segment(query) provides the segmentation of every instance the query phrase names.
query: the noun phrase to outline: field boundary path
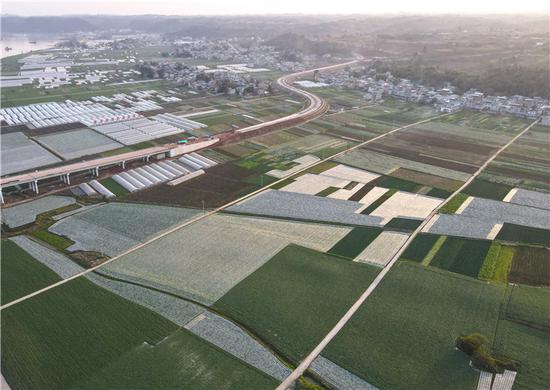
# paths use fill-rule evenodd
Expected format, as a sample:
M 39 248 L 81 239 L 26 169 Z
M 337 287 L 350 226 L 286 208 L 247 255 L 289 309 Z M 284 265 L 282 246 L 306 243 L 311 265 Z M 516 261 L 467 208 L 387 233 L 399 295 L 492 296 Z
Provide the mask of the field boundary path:
M 435 209 L 430 213 L 409 237 L 397 252 L 353 305 L 348 310 L 338 322 L 315 348 L 286 379 L 278 386 L 276 390 L 285 390 L 289 388 L 301 377 L 311 364 L 315 358 L 317 358 L 330 341 L 335 337 L 364 302 L 378 286 L 408 246 L 437 212 L 455 196 L 469 185 L 497 156 L 528 131 L 541 119 L 537 118 L 536 120 L 519 133 L 487 159 L 483 165 L 459 188 L 448 197 Z
M 69 282 L 77 278 L 88 274 L 120 258 L 144 247 L 147 245 L 180 229 L 193 224 L 197 222 L 258 194 L 283 181 L 289 177 L 302 172 L 312 167 L 347 153 L 396 132 L 449 115 L 447 114 L 438 115 L 410 124 L 394 129 L 364 142 L 360 143 L 340 152 L 306 166 L 299 170 L 283 177 L 278 180 L 255 191 L 210 211 L 206 212 L 173 227 L 156 236 L 153 237 L 96 266 L 86 269 L 86 270 L 71 277 L 58 282 L 0 306 L 0 311 L 57 287 Z M 306 74 L 313 71 L 300 72 L 300 74 Z M 332 67 L 340 67 L 345 64 L 339 64 Z M 319 68 L 326 69 L 331 67 Z

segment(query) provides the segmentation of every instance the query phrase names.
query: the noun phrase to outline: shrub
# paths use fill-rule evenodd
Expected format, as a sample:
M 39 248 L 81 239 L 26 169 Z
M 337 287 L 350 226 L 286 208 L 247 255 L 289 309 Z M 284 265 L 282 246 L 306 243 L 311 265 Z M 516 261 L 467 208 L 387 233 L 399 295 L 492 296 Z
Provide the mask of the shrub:
M 456 343 L 456 347 L 471 357 L 471 361 L 474 367 L 486 371 L 494 373 L 503 373 L 505 369 L 510 370 L 517 371 L 520 363 L 504 355 L 494 355 L 489 348 L 489 342 L 487 338 L 481 334 L 477 333 L 474 333 L 469 335 L 463 335 L 457 338 Z

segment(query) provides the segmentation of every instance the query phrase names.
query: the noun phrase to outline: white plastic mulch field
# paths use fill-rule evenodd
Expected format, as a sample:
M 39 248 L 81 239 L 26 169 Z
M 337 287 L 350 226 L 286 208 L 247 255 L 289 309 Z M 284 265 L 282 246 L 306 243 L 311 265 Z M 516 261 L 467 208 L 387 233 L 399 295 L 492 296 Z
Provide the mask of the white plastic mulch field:
M 321 224 L 305 223 L 226 215 L 213 215 L 187 227 L 176 231 L 105 266 L 102 271 L 118 278 L 133 281 L 190 298 L 205 304 L 211 304 L 222 296 L 235 285 L 266 262 L 291 242 L 325 252 L 349 232 L 350 228 Z
M 327 176 L 336 178 L 344 180 L 353 181 L 361 183 L 367 183 L 381 176 L 361 169 L 359 169 L 340 164 L 334 167 L 324 171 L 319 176 Z
M 72 250 L 83 250 L 98 251 L 113 256 L 118 254 L 160 232 L 197 215 L 200 211 L 193 209 L 189 209 L 173 207 L 114 202 L 85 210 L 60 220 L 48 229 L 54 233 L 68 237 L 76 243 L 67 249 Z
M 392 258 L 406 241 L 409 236 L 408 234 L 389 231 L 384 231 L 355 258 L 355 261 L 366 262 L 384 267 Z
M 15 228 L 21 226 L 34 222 L 37 216 L 42 213 L 70 205 L 76 203 L 75 198 L 64 196 L 55 196 L 48 196 L 8 208 L 3 208 L 1 215 L 2 222 L 11 228 Z
M 388 191 L 389 191 L 389 189 L 381 187 L 373 187 L 360 201 L 359 199 L 359 203 L 364 204 L 365 208 L 372 204 L 373 202 L 377 200 Z
M 362 188 L 364 184 L 360 183 L 357 183 L 353 188 L 349 189 L 342 188 L 328 195 L 329 198 L 345 200 L 347 200 Z
M 342 188 L 347 185 L 349 181 L 337 178 L 312 174 L 308 173 L 298 177 L 291 183 L 280 189 L 281 191 L 285 191 L 299 193 L 314 195 L 330 187 Z
M 284 170 L 275 169 L 267 172 L 266 174 L 279 179 L 292 174 L 300 170 L 305 167 L 314 163 L 320 161 L 320 158 L 310 155 L 305 155 L 293 160 L 293 162 L 297 164 L 291 168 Z
M 77 130 L 62 132 L 41 136 L 36 138 L 37 141 L 65 159 L 73 159 L 81 156 L 94 154 L 109 150 L 115 149 L 124 146 L 101 134 L 89 129 L 80 129 Z
M 28 170 L 55 163 L 61 161 L 60 159 L 30 139 L 21 132 L 2 134 L 1 150 L 0 157 L 1 155 L 0 173 L 2 176 L 8 174 Z
M 193 333 L 252 366 L 281 381 L 292 372 L 292 371 L 279 360 L 266 348 L 255 339 L 239 327 L 230 321 L 213 313 L 206 311 L 188 323 L 185 327 Z
M 377 390 L 378 388 L 370 384 L 359 377 L 328 359 L 325 358 L 320 354 L 312 363 L 310 367 L 311 370 L 333 386 L 336 389 L 370 390 Z
M 418 194 L 410 193 L 399 191 L 394 194 L 369 214 L 372 216 L 377 216 L 383 218 L 383 224 L 389 222 L 392 218 L 399 217 L 424 219 L 437 207 L 442 203 L 443 199 L 435 198 Z

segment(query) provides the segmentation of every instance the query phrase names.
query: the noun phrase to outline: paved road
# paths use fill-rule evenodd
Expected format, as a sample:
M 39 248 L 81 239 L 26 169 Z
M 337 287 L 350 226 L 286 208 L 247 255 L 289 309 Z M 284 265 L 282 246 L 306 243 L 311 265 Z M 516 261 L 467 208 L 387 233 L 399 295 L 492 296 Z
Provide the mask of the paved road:
M 291 387 L 294 383 L 305 371 L 326 346 L 339 332 L 363 303 L 372 293 L 378 286 L 408 246 L 421 231 L 431 218 L 437 213 L 438 209 L 442 207 L 453 198 L 457 194 L 467 187 L 499 154 L 534 126 L 538 121 L 538 119 L 531 124 L 494 153 L 464 184 L 447 198 L 438 208 L 431 212 L 418 228 L 414 231 L 400 249 L 359 298 L 350 308 L 332 329 L 306 358 L 302 362 L 277 388 L 277 390 L 285 390 Z

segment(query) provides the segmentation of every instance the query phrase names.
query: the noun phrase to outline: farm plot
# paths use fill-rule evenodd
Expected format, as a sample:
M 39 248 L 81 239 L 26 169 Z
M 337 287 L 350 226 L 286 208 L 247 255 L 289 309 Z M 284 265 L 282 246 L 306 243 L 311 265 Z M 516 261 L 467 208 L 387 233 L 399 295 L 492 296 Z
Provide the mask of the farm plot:
M 508 193 L 512 190 L 512 187 L 504 184 L 495 183 L 480 179 L 474 179 L 474 181 L 463 190 L 464 193 L 473 196 L 496 200 L 503 200 Z
M 331 177 L 343 180 L 347 180 L 351 182 L 356 182 L 366 184 L 380 177 L 380 175 L 376 174 L 363 170 L 355 168 L 340 164 L 324 171 L 319 175 Z
M 395 193 L 370 213 L 371 216 L 382 218 L 382 224 L 385 224 L 394 218 L 398 217 L 424 219 L 437 207 L 442 203 L 441 199 L 415 194 L 398 191 Z
M 404 168 L 399 168 L 391 173 L 390 176 L 397 178 L 406 180 L 441 189 L 452 192 L 456 190 L 461 186 L 463 182 L 459 180 L 454 180 L 443 177 L 421 172 L 416 171 Z
M 374 240 L 382 233 L 381 229 L 366 227 L 356 227 L 331 248 L 328 252 L 330 254 L 341 256 L 348 258 L 353 259 L 358 255 Z
M 81 129 L 77 130 L 57 133 L 36 137 L 36 141 L 48 148 L 66 160 L 77 158 L 82 156 L 95 154 L 118 148 L 124 146 L 109 138 L 90 129 Z
M 519 225 L 504 223 L 496 237 L 496 239 L 505 241 L 516 242 L 539 245 L 550 246 L 550 229 L 540 229 L 527 227 Z
M 121 279 L 135 282 L 187 297 L 205 304 L 211 304 L 236 284 L 266 262 L 275 254 L 290 243 L 295 243 L 323 251 L 327 251 L 350 231 L 350 228 L 225 215 L 214 215 L 162 238 L 103 267 L 100 272 Z M 151 258 L 157 259 L 153 264 Z
M 353 261 L 365 262 L 378 266 L 385 267 L 410 236 L 407 234 L 394 232 L 384 231 L 365 248 Z
M 136 245 L 157 233 L 198 214 L 199 210 L 177 208 L 161 206 L 121 203 L 115 202 L 92 208 L 60 220 L 50 227 L 50 231 L 56 234 L 69 237 L 75 243 L 67 249 L 71 251 L 80 250 L 98 251 L 113 256 Z
M 478 278 L 503 283 L 508 283 L 508 277 L 512 264 L 515 251 L 515 247 L 504 245 L 497 241 L 493 241 L 491 245 L 478 275 Z
M 491 241 L 479 240 L 471 240 L 454 237 L 447 237 L 443 244 L 439 249 L 430 263 L 430 265 L 454 272 L 473 277 L 477 277 L 491 245 Z
M 188 323 L 185 328 L 205 340 L 211 343 L 252 366 L 281 381 L 290 374 L 291 370 L 280 361 L 268 350 L 255 339 L 229 320 L 213 313 L 207 311 Z
M 92 388 L 134 388 L 141 387 L 158 388 L 170 386 L 200 388 L 233 388 L 242 385 L 252 388 L 273 388 L 276 383 L 263 374 L 238 361 L 157 314 L 107 291 L 81 277 L 2 311 L 2 372 L 8 383 L 21 389 L 85 387 Z M 130 371 L 133 375 L 119 375 Z
M 75 198 L 64 196 L 48 196 L 11 207 L 2 209 L 2 223 L 6 224 L 9 228 L 17 228 L 34 222 L 38 215 L 46 212 L 68 206 L 76 203 Z
M 415 238 L 409 245 L 404 252 L 401 258 L 403 260 L 408 260 L 421 263 L 427 255 L 438 240 L 440 236 L 432 234 L 418 234 Z
M 550 357 L 547 352 L 550 347 L 550 339 L 548 331 L 550 324 L 550 290 L 541 288 L 514 285 L 508 287 L 510 297 L 498 325 L 496 339 L 494 344 L 496 353 L 504 354 L 520 361 L 521 365 L 513 388 L 524 389 L 544 388 L 550 379 L 547 368 L 550 363 Z
M 269 343 L 279 352 L 296 363 L 314 348 L 314 347 L 345 312 L 377 274 L 377 268 L 321 253 L 302 247 L 292 245 L 277 253 L 274 257 L 231 290 L 214 304 L 214 308 L 244 324 Z
M 173 186 L 165 185 L 154 186 L 144 190 L 135 192 L 129 195 L 125 198 L 131 201 L 199 208 L 215 208 L 227 203 L 244 195 L 258 188 L 260 183 L 259 176 L 254 170 L 240 167 L 232 163 L 218 165 L 208 169 L 205 174 L 180 184 Z M 252 178 L 256 178 L 258 183 L 250 184 Z M 265 184 L 269 182 L 267 176 L 264 176 Z
M 527 190 L 519 188 L 514 188 L 508 193 L 504 199 L 504 201 L 517 204 L 545 209 L 550 209 L 550 194 L 534 191 Z
M 83 271 L 84 269 L 71 260 L 64 256 L 60 253 L 49 248 L 27 237 L 27 236 L 20 235 L 10 238 L 11 241 L 15 243 L 38 261 L 64 279 L 75 275 Z
M 515 251 L 509 276 L 509 282 L 540 286 L 550 286 L 550 250 L 543 248 L 526 247 L 518 246 Z
M 351 201 L 327 198 L 303 194 L 293 193 L 283 191 L 267 190 L 251 198 L 241 202 L 228 208 L 228 211 L 238 213 L 268 216 L 290 219 L 314 221 L 320 221 L 330 223 L 337 223 L 362 226 L 379 226 L 382 218 L 365 215 L 358 213 L 361 204 Z
M 309 370 L 313 372 L 331 385 L 338 389 L 370 390 L 377 390 L 377 388 L 355 375 L 320 355 L 312 362 Z
M 336 158 L 335 161 L 362 169 L 364 169 L 383 174 L 390 174 L 400 168 L 404 168 L 424 173 L 431 174 L 453 180 L 464 181 L 468 179 L 470 175 L 466 173 L 411 160 L 369 150 L 363 148 L 359 148 Z
M 279 189 L 282 191 L 304 194 L 315 195 L 329 188 L 335 188 L 340 189 L 347 185 L 350 181 L 328 176 L 309 174 L 307 173 L 296 178 L 289 184 Z
M 323 356 L 379 388 L 406 389 L 414 388 L 429 389 L 455 388 L 459 389 L 474 388 L 480 374 L 470 367 L 467 356 L 454 348 L 457 335 L 480 332 L 491 339 L 498 319 L 500 304 L 505 288 L 462 276 L 408 262 L 398 262 L 373 294 L 360 308 L 324 351 Z
M 60 280 L 59 276 L 42 264 L 27 252 L 14 242 L 9 240 L 1 240 L 1 245 L 2 261 L 0 262 L 1 270 L 1 304 L 7 303 L 55 283 Z
M 1 153 L 1 168 L 0 173 L 2 176 L 13 173 L 28 170 L 55 163 L 60 162 L 61 160 L 28 138 L 22 132 L 14 132 L 16 133 L 2 134 Z

